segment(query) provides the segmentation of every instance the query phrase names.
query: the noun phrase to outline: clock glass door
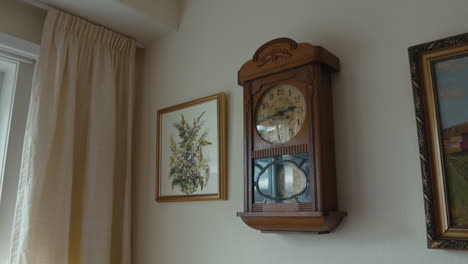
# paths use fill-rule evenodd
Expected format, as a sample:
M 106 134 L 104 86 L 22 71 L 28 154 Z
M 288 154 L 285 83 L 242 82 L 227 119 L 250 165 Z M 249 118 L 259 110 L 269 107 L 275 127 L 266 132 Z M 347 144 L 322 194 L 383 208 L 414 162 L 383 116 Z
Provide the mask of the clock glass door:
M 310 178 L 309 174 L 310 170 L 309 153 L 297 153 L 299 154 L 286 155 L 255 159 L 254 164 L 253 190 L 255 203 L 307 203 L 312 201 Z

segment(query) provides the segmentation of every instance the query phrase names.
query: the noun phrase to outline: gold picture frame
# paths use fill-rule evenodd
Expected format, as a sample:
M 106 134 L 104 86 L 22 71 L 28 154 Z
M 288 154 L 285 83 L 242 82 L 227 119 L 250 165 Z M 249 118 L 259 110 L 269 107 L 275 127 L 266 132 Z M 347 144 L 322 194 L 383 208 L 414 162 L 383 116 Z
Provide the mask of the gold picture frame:
M 215 200 L 227 200 L 227 170 L 226 157 L 227 153 L 226 122 L 226 97 L 224 93 L 219 93 L 214 95 L 169 107 L 157 111 L 157 147 L 156 190 L 156 202 L 206 201 Z
M 423 183 L 428 248 L 435 249 L 451 249 L 468 250 L 468 205 L 463 198 L 457 188 L 463 188 L 468 195 L 468 131 L 468 118 L 464 115 L 460 115 L 460 109 L 465 109 L 468 113 L 468 75 L 459 73 L 468 73 L 468 33 L 455 36 L 415 46 L 409 48 L 410 66 L 416 115 Z

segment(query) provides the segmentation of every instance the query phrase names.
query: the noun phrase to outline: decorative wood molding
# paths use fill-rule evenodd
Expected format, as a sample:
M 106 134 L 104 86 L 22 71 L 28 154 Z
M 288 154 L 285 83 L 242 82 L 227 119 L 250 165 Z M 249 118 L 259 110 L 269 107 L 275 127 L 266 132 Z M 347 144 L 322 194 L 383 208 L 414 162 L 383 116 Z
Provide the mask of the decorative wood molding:
M 468 43 L 468 33 L 463 34 L 430 42 L 408 48 L 412 86 L 416 117 L 417 129 L 422 175 L 424 202 L 426 219 L 427 239 L 427 244 L 429 248 L 440 249 L 468 249 L 468 241 L 459 239 L 449 238 L 443 238 L 438 235 L 437 228 L 437 220 L 435 210 L 435 196 L 433 188 L 433 174 L 430 153 L 430 148 L 428 138 L 428 121 L 426 117 L 426 107 L 424 99 L 425 96 L 423 86 L 423 80 L 421 74 L 421 58 L 422 54 L 455 46 Z
M 299 212 L 238 212 L 237 214 L 248 226 L 266 233 L 271 232 L 277 233 L 281 232 L 286 233 L 305 233 L 309 232 L 311 233 L 326 234 L 335 229 L 340 224 L 342 220 L 347 214 L 344 212 L 327 212 L 305 211 Z
M 298 67 L 295 71 L 295 76 L 297 79 L 298 80 L 306 82 L 306 81 L 310 80 L 309 77 L 309 68 L 308 66 L 304 66 L 302 67 Z
M 267 157 L 284 155 L 288 155 L 297 153 L 301 153 L 308 152 L 308 145 L 306 144 L 303 144 L 299 145 L 294 145 L 281 147 L 277 148 L 273 148 L 261 150 L 253 151 L 252 157 L 255 158 L 260 158 Z
M 289 45 L 288 49 L 281 49 L 283 50 L 290 54 L 288 51 L 289 50 L 294 50 L 296 49 L 298 45 L 297 42 L 291 39 L 287 38 L 279 38 L 272 40 L 264 44 L 259 48 L 257 50 L 254 55 L 252 59 L 254 62 L 258 62 L 261 57 L 262 57 L 261 54 L 271 46 L 277 44 L 285 44 Z
M 284 49 L 275 49 L 271 51 L 263 56 L 257 63 L 258 66 L 261 67 L 265 65 L 267 63 L 271 61 L 272 62 L 274 62 L 281 58 L 286 59 L 292 57 L 292 55 L 288 50 Z
M 283 209 L 291 211 L 313 211 L 313 204 L 311 203 L 300 203 L 296 204 L 297 206 L 297 208 L 291 207 L 287 207 L 283 208 Z M 265 212 L 277 210 L 278 207 L 272 206 L 268 206 L 268 204 L 253 204 L 252 209 L 253 212 Z
M 299 211 L 313 211 L 313 204 L 311 203 L 299 203 Z
M 251 94 L 254 95 L 262 88 L 262 84 L 261 80 L 256 80 L 252 81 L 252 83 Z
M 253 204 L 252 207 L 252 211 L 255 212 L 263 212 L 263 204 Z
M 238 73 L 238 81 L 241 86 L 247 81 L 256 79 L 282 71 L 286 69 L 292 68 L 311 63 L 319 63 L 325 66 L 330 71 L 339 71 L 339 61 L 337 57 L 320 46 L 316 46 L 306 43 L 297 44 L 294 40 L 287 38 L 279 38 L 268 42 L 261 46 L 255 53 L 251 60 L 247 61 L 241 68 Z

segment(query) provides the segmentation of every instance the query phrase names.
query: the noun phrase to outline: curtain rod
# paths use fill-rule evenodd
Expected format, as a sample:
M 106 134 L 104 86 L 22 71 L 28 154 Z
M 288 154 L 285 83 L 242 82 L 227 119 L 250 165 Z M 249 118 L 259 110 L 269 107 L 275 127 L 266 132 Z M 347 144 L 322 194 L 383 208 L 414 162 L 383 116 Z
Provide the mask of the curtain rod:
M 22 0 L 25 2 L 31 5 L 41 9 L 46 10 L 53 8 L 60 10 L 60 9 L 51 6 L 41 1 L 37 0 Z M 104 26 L 88 20 L 79 16 L 77 16 L 89 22 L 90 23 L 100 26 L 109 30 L 115 32 L 128 38 L 132 38 L 119 32 Z M 140 42 L 136 41 L 136 46 L 139 48 L 145 48 L 143 44 Z M 62 11 L 64 12 L 71 13 L 67 11 L 66 11 Z M 75 15 L 75 16 L 77 15 L 73 14 L 71 15 Z

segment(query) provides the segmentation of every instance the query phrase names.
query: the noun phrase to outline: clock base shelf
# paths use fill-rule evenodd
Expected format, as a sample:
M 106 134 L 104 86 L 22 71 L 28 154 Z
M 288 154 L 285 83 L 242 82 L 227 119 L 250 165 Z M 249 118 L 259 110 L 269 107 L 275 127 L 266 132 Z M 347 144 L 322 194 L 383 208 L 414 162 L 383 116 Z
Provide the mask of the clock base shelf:
M 312 233 L 325 234 L 330 232 L 336 228 L 341 223 L 342 219 L 346 216 L 346 212 L 340 212 L 335 211 L 331 212 L 241 212 L 237 213 L 237 216 L 241 217 L 245 224 L 264 233 Z

